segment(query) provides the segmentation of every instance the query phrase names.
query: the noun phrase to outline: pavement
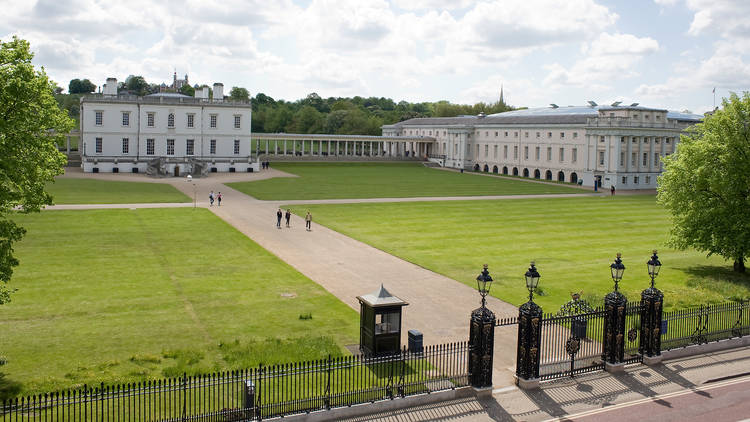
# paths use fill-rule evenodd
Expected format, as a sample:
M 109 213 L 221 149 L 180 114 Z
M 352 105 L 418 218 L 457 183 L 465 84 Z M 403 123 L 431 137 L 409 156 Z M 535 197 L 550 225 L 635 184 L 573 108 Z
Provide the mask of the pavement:
M 745 348 L 701 355 L 667 361 L 654 367 L 639 364 L 628 366 L 623 374 L 600 372 L 544 383 L 539 390 L 525 391 L 512 387 L 495 389 L 491 397 L 479 399 L 471 397 L 344 420 L 350 422 L 461 421 L 605 421 L 609 422 L 630 421 L 711 421 L 715 422 L 748 420 L 750 416 L 750 349 Z

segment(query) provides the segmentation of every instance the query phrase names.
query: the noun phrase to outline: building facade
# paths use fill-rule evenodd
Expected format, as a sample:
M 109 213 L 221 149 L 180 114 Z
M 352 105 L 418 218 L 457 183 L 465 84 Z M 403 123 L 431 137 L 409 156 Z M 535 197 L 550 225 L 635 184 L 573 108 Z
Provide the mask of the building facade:
M 576 183 L 593 186 L 595 182 L 601 187 L 614 187 L 624 189 L 655 189 L 657 176 L 662 172 L 662 157 L 672 154 L 682 132 L 688 127 L 701 121 L 702 116 L 633 105 L 621 106 L 617 103 L 610 106 L 591 105 L 527 109 L 489 115 L 467 116 L 448 118 L 416 118 L 383 127 L 383 136 L 421 136 L 435 138 L 435 143 L 430 147 L 431 159 L 446 167 L 461 168 L 532 178 Z
M 224 102 L 222 84 L 213 84 L 214 100 L 209 100 L 207 87 L 196 92 L 196 98 L 174 93 L 161 93 L 140 97 L 117 94 L 115 78 L 109 78 L 102 95 L 82 97 L 80 105 L 81 151 L 82 165 L 85 172 L 144 172 L 156 175 L 204 174 L 210 172 L 239 172 L 258 171 L 258 166 L 251 154 L 251 105 L 247 103 Z

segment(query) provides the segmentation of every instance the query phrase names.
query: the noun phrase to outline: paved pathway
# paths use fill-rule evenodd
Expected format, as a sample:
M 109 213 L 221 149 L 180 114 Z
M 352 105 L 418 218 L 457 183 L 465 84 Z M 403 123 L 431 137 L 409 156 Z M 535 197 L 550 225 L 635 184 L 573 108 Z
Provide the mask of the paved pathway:
M 197 194 L 197 206 L 208 207 L 208 191 L 221 192 L 224 199 L 222 207 L 214 206 L 208 209 L 312 280 L 316 282 L 354 309 L 360 311 L 356 296 L 373 292 L 383 283 L 390 292 L 410 303 L 404 313 L 402 342 L 406 345 L 406 333 L 410 328 L 423 332 L 425 345 L 468 340 L 469 313 L 479 305 L 479 297 L 475 289 L 386 253 L 354 239 L 313 223 L 313 231 L 305 232 L 303 218 L 292 216 L 291 229 L 277 229 L 275 225 L 275 212 L 280 204 L 317 203 L 436 201 L 454 200 L 507 199 L 589 196 L 594 194 L 528 195 L 481 197 L 382 198 L 380 199 L 280 201 L 260 201 L 228 187 L 224 183 L 230 182 L 295 176 L 273 169 L 258 173 L 220 174 L 187 182 L 184 178 L 153 179 L 140 175 L 83 174 L 75 169 L 64 177 L 76 177 L 169 183 L 190 197 Z M 496 330 L 494 385 L 500 386 L 513 384 L 512 372 L 515 365 L 516 329 L 512 326 Z M 500 316 L 516 316 L 518 308 L 494 298 L 489 298 L 487 306 Z M 87 208 L 118 208 L 184 207 L 193 204 L 123 204 L 119 205 L 94 205 Z M 54 206 L 49 209 L 82 209 L 88 206 Z M 477 262 L 477 275 L 480 271 L 483 262 Z

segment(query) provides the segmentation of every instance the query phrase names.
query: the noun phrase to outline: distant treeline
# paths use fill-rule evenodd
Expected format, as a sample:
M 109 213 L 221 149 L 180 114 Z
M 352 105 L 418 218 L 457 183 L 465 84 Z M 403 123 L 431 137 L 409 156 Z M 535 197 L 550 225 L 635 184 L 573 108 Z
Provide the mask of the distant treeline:
M 381 134 L 381 126 L 419 117 L 452 117 L 462 115 L 492 114 L 515 109 L 500 101 L 493 103 L 477 103 L 473 105 L 452 104 L 447 101 L 414 103 L 403 101 L 396 103 L 392 99 L 381 97 L 335 97 L 323 98 L 313 92 L 304 98 L 293 102 L 282 100 L 276 100 L 262 93 L 250 98 L 247 89 L 233 86 L 227 99 L 238 101 L 251 101 L 253 111 L 252 122 L 252 131 L 272 133 L 309 133 L 377 135 Z M 143 95 L 153 92 L 158 92 L 159 86 L 147 83 L 142 77 L 130 75 L 120 87 L 119 92 Z M 61 108 L 66 109 L 72 118 L 78 119 L 80 94 L 65 94 L 57 93 L 55 96 Z M 196 84 L 194 87 L 186 86 L 180 90 L 183 94 L 192 96 L 200 86 Z M 77 79 L 71 82 L 71 86 L 78 83 Z

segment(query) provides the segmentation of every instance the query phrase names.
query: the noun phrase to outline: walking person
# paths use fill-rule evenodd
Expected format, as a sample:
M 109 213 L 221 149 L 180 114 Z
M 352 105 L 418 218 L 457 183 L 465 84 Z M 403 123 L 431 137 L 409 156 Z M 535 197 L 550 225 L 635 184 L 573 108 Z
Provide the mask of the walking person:
M 291 213 L 289 209 L 287 209 L 285 215 L 286 227 L 289 228 L 290 228 L 290 221 Z
M 307 231 L 311 231 L 311 225 L 312 217 L 310 212 L 308 210 L 307 213 L 305 217 L 306 229 Z
M 218 192 L 217 196 L 216 199 L 217 197 L 218 206 L 221 206 L 222 197 L 221 192 Z
M 281 224 L 282 214 L 283 216 L 281 209 L 279 208 L 277 212 L 277 228 L 280 229 L 281 229 Z
M 611 196 L 615 196 L 616 189 L 614 185 L 611 185 Z
M 214 202 L 214 193 L 212 189 L 209 194 L 209 198 L 210 206 L 213 206 Z

